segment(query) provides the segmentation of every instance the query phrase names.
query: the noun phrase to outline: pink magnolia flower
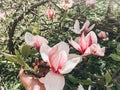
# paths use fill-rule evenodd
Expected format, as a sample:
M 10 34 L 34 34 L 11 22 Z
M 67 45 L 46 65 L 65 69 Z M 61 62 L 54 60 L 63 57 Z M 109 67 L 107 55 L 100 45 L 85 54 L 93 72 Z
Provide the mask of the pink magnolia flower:
M 26 90 L 46 90 L 44 84 L 43 85 L 44 79 L 45 78 L 37 78 L 31 75 L 27 75 L 24 73 L 24 69 L 21 69 L 18 76 L 19 76 L 20 79 L 22 83 Z
M 73 54 L 69 54 L 69 48 L 68 44 L 65 43 L 65 42 L 61 42 L 57 44 L 51 48 L 52 47 L 50 47 L 46 44 L 42 45 L 40 51 L 42 58 L 44 61 L 48 62 L 51 68 L 51 72 L 50 70 L 45 77 L 44 82 L 44 83 L 46 90 L 63 90 L 63 89 L 65 82 L 64 76 L 61 74 L 65 74 L 71 72 L 74 67 L 80 62 L 82 61 L 81 57 L 78 55 Z
M 48 7 L 47 11 L 46 9 L 46 15 L 49 17 L 47 18 L 53 19 L 55 16 L 55 11 L 50 7 Z
M 92 6 L 93 8 L 96 2 L 96 0 L 86 0 L 86 4 L 87 6 L 92 8 Z
M 70 29 L 75 33 L 78 34 L 82 34 L 84 31 L 85 34 L 92 30 L 94 28 L 95 24 L 94 24 L 90 26 L 90 23 L 87 19 L 86 21 L 81 29 L 80 28 L 79 22 L 80 21 L 76 20 L 74 25 L 74 29 Z
M 92 31 L 88 33 L 87 36 L 84 36 L 84 32 L 81 36 L 81 37 L 76 38 L 76 41 L 73 41 L 72 38 L 69 42 L 74 48 L 80 52 L 83 56 L 87 56 L 91 54 L 98 55 L 99 56 L 103 56 L 104 54 L 104 52 L 103 48 L 100 48 L 97 43 L 97 38 L 96 34 Z M 94 46 L 94 48 L 95 46 L 94 51 L 92 47 Z M 96 53 L 95 51 L 96 49 Z M 101 52 L 102 50 L 103 52 Z
M 72 7 L 73 3 L 74 3 L 73 0 L 61 0 L 59 4 L 57 4 L 57 6 L 64 9 L 65 10 L 67 10 Z
M 108 40 L 107 33 L 103 31 L 102 31 L 98 33 L 98 37 L 104 40 Z
M 25 35 L 25 41 L 28 45 L 33 46 L 35 47 L 37 51 L 39 51 L 41 46 L 43 43 L 48 44 L 47 38 L 46 40 L 45 38 L 38 35 L 35 35 L 35 36 L 28 32 L 26 32 Z

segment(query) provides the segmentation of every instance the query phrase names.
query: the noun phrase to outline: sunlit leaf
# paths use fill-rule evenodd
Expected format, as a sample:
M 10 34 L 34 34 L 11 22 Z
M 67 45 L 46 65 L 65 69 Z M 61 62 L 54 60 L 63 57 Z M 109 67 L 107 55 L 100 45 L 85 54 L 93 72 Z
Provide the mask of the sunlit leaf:
M 29 56 L 31 51 L 31 47 L 27 45 L 23 45 L 22 48 L 21 52 L 22 56 L 26 58 L 27 57 Z
M 106 85 L 107 85 L 111 82 L 112 78 L 109 72 L 107 71 L 105 75 Z
M 75 83 L 80 83 L 78 82 L 79 80 L 74 77 L 75 76 L 69 75 L 68 77 L 71 82 L 77 84 Z
M 110 56 L 113 60 L 118 61 L 120 61 L 120 56 L 116 54 L 110 54 Z
M 82 80 L 79 82 L 83 85 L 90 85 L 94 83 L 94 82 L 89 79 L 87 80 Z
M 5 58 L 9 61 L 12 62 L 17 63 L 17 57 L 14 55 L 9 54 L 5 53 L 4 54 Z

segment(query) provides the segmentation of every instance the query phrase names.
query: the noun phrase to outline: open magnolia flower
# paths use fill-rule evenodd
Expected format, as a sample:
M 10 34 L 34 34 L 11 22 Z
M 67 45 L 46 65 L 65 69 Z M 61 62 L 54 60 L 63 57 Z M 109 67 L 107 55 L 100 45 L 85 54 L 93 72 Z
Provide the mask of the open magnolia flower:
M 44 83 L 46 90 L 63 90 L 63 89 L 65 82 L 64 76 L 61 74 L 65 74 L 71 72 L 74 67 L 80 62 L 82 61 L 82 60 L 81 56 L 73 54 L 69 54 L 69 48 L 68 44 L 65 43 L 65 42 L 61 42 L 52 47 L 50 47 L 46 44 L 43 44 L 41 47 L 40 52 L 43 60 L 49 63 L 49 64 L 51 68 L 51 69 L 47 74 L 45 77 L 44 82 Z
M 47 18 L 53 19 L 55 16 L 55 12 L 51 7 L 47 7 L 49 8 L 47 9 L 45 14 L 49 17 Z
M 74 48 L 80 52 L 83 56 L 87 56 L 91 54 L 92 54 L 100 56 L 104 56 L 105 48 L 100 48 L 100 47 L 97 43 L 97 38 L 96 34 L 92 31 L 90 32 L 89 32 L 85 37 L 83 32 L 81 36 L 81 37 L 76 38 L 75 42 L 74 40 L 73 42 L 72 38 L 69 42 Z
M 31 75 L 27 75 L 24 73 L 24 69 L 21 69 L 18 76 L 19 76 L 20 79 L 26 90 L 46 90 L 43 83 L 42 83 L 44 79 L 42 78 L 37 78 Z
M 93 8 L 96 2 L 96 0 L 86 0 L 86 5 L 89 7 Z
M 57 4 L 57 6 L 64 9 L 65 10 L 67 10 L 72 7 L 73 3 L 74 3 L 73 0 L 61 0 L 59 4 Z
M 46 40 L 45 38 L 38 35 L 35 35 L 35 36 L 28 32 L 26 32 L 25 35 L 25 41 L 28 45 L 33 46 L 35 47 L 38 52 L 40 48 L 43 43 L 48 44 L 47 38 Z
M 84 31 L 85 34 L 92 30 L 94 28 L 95 24 L 94 24 L 90 26 L 90 23 L 87 19 L 86 21 L 81 29 L 80 28 L 79 22 L 80 21 L 76 20 L 74 26 L 74 27 L 75 28 L 71 29 L 74 33 L 78 34 L 82 34 Z

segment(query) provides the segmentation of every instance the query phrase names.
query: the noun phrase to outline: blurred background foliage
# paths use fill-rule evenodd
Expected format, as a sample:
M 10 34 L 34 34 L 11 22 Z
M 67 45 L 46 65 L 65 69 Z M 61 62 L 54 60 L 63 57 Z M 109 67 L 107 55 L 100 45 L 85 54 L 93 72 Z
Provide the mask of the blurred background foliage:
M 72 8 L 67 11 L 63 10 L 56 6 L 56 5 L 59 0 L 1 0 L 0 3 L 0 12 L 4 12 L 5 14 L 5 20 L 1 19 L 0 20 L 0 55 L 0 90 L 24 90 L 24 88 L 20 82 L 18 77 L 17 76 L 19 71 L 21 67 L 20 65 L 6 60 L 3 54 L 3 52 L 4 52 L 15 55 L 15 50 L 19 52 L 19 54 L 25 53 L 22 57 L 27 64 L 32 67 L 32 63 L 34 63 L 34 60 L 37 56 L 41 61 L 41 58 L 39 54 L 33 54 L 34 50 L 32 51 L 33 53 L 30 53 L 29 48 L 32 48 L 28 46 L 25 46 L 24 37 L 25 32 L 30 32 L 36 35 L 37 34 L 43 36 L 48 39 L 50 47 L 61 41 L 63 41 L 68 42 L 68 41 L 71 37 L 75 38 L 77 35 L 72 32 L 71 32 L 70 28 L 73 27 L 75 21 L 77 18 L 80 22 L 80 27 L 83 25 L 86 20 L 90 20 L 91 24 L 96 24 L 95 28 L 93 30 L 97 33 L 101 31 L 109 32 L 108 33 L 109 40 L 108 41 L 104 41 L 99 38 L 98 40 L 100 44 L 106 47 L 106 52 L 104 57 L 89 56 L 88 58 L 84 58 L 83 62 L 78 65 L 77 66 L 70 74 L 65 75 L 66 80 L 66 84 L 64 90 L 76 90 L 80 82 L 85 88 L 87 90 L 88 86 L 88 85 L 92 85 L 92 90 L 120 90 L 120 35 L 120 1 L 118 0 L 97 0 L 97 3 L 96 3 L 94 8 L 90 8 L 86 6 L 85 1 L 86 0 L 74 0 L 74 4 Z M 45 14 L 46 9 L 50 6 L 55 10 L 56 14 L 55 18 L 52 20 L 48 18 Z M 79 54 L 79 52 L 78 52 L 71 47 L 71 52 L 73 52 Z M 27 52 L 21 50 L 24 50 L 28 50 Z M 9 57 L 11 59 L 12 56 Z M 28 55 L 25 54 L 27 53 Z

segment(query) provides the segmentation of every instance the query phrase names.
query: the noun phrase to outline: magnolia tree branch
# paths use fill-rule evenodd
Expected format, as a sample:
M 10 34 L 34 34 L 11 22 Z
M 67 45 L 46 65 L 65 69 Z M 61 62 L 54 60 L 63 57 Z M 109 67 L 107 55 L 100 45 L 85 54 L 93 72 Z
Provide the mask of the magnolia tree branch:
M 50 0 L 40 0 L 40 1 L 34 4 L 28 9 L 26 11 L 19 15 L 19 17 L 15 18 L 12 23 L 11 21 L 8 27 L 9 32 L 8 30 L 9 39 L 8 44 L 9 52 L 14 53 L 14 44 L 12 39 L 14 35 L 15 30 L 19 22 L 23 19 L 24 19 L 24 15 L 26 15 L 30 13 L 32 11 L 39 6 L 43 5 L 44 4 Z

